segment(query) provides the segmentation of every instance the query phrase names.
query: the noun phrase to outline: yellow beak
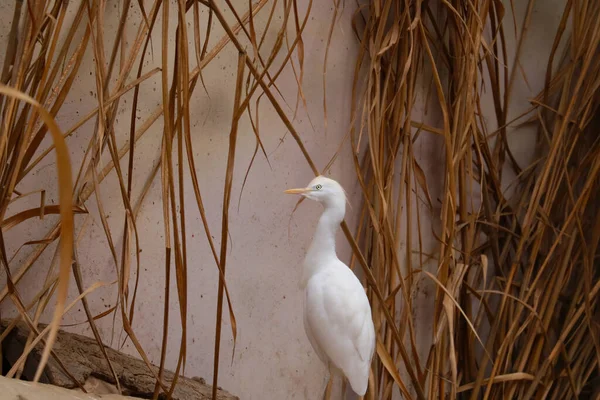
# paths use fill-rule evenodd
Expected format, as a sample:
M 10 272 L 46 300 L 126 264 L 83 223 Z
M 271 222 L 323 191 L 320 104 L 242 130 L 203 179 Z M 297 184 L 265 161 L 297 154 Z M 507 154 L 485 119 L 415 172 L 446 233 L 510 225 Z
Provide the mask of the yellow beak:
M 284 191 L 285 194 L 303 194 L 308 192 L 312 190 L 309 188 L 298 188 L 296 189 L 289 189 Z

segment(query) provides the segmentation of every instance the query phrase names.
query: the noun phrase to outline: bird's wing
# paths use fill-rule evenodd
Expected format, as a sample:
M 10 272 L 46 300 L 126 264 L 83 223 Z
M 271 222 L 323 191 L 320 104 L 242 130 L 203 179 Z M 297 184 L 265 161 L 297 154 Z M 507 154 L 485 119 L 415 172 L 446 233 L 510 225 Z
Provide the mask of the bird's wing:
M 306 292 L 304 302 L 305 300 L 304 307 L 304 324 L 305 332 L 308 338 L 311 345 L 321 361 L 327 365 L 328 363 L 328 358 L 321 348 L 312 331 L 311 325 L 308 320 L 308 314 L 307 309 L 308 311 L 306 300 L 307 302 L 307 296 L 308 292 Z
M 335 265 L 313 276 L 307 286 L 306 309 L 306 318 L 314 339 L 318 344 L 320 348 L 337 367 L 342 370 L 356 391 L 354 380 L 360 380 L 360 386 L 365 385 L 368 379 L 368 372 L 374 348 L 374 331 L 370 307 L 364 289 L 352 271 L 339 261 L 339 265 Z
M 359 333 L 358 340 L 355 341 L 355 349 L 360 354 L 361 360 L 365 361 L 369 363 L 372 359 L 374 353 L 375 347 L 375 338 L 374 325 L 372 319 L 370 311 L 369 314 L 365 313 L 362 326 Z

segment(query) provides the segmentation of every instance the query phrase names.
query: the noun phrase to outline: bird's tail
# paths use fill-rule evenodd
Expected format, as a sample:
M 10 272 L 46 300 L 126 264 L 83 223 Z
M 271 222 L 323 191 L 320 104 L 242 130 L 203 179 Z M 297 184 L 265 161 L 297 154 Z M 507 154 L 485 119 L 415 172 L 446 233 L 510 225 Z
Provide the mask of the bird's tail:
M 345 374 L 349 382 L 352 389 L 356 394 L 360 396 L 364 396 L 367 390 L 369 379 L 370 365 L 366 363 L 360 363 L 357 365 L 353 366 L 351 371 L 345 371 Z

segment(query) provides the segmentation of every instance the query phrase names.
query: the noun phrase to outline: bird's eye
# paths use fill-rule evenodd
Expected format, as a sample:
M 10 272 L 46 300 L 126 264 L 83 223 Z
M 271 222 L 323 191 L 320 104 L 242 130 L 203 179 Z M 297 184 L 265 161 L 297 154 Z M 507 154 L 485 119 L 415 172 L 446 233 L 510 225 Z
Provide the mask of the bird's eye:
M 322 185 L 321 184 L 317 184 L 315 187 L 316 190 L 320 190 L 322 189 Z

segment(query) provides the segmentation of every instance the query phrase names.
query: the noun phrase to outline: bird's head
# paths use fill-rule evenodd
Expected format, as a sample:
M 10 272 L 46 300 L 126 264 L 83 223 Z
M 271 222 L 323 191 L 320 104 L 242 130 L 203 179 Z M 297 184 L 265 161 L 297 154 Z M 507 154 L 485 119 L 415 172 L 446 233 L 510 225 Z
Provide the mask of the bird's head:
M 332 179 L 322 176 L 318 176 L 311 181 L 306 188 L 288 189 L 284 193 L 290 194 L 299 194 L 309 199 L 317 201 L 327 208 L 335 207 L 345 211 L 346 196 L 345 191 L 339 183 Z

